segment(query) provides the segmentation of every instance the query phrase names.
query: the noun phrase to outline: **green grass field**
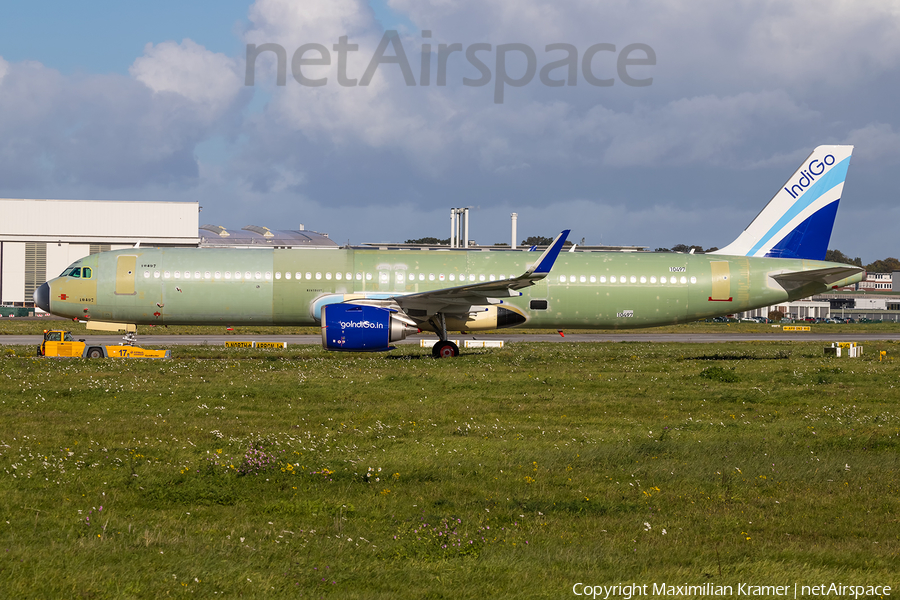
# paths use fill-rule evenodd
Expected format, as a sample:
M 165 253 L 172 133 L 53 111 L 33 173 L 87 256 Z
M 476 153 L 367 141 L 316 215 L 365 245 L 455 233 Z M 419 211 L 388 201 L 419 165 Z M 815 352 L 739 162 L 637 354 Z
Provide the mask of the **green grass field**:
M 862 359 L 825 359 L 820 344 L 759 342 L 708 344 L 513 344 L 500 351 L 466 351 L 456 360 L 431 360 L 430 350 L 411 347 L 376 355 L 327 353 L 314 346 L 275 351 L 180 346 L 173 361 L 34 359 L 32 347 L 0 347 L 0 598 L 486 598 L 574 598 L 573 585 L 653 584 L 888 585 L 900 587 L 900 371 L 895 361 L 900 343 L 869 343 Z

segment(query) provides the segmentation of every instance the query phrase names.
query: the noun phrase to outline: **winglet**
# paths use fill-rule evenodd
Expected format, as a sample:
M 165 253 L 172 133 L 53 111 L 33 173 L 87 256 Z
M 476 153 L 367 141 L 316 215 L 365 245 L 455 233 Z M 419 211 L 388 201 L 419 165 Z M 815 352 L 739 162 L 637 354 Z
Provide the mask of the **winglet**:
M 525 272 L 525 276 L 540 275 L 544 276 L 550 272 L 565 242 L 570 230 L 563 230 L 556 238 L 553 242 L 543 253 L 535 264 Z

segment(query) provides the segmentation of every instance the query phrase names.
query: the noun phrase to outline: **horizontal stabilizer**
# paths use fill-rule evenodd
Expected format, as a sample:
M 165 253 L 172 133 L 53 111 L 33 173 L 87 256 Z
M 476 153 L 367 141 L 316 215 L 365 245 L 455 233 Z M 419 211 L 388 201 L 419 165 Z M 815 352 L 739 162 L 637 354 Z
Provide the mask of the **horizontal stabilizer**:
M 819 283 L 827 286 L 831 286 L 855 276 L 862 275 L 866 272 L 863 268 L 847 266 L 848 267 L 833 267 L 811 270 L 784 273 L 772 276 L 785 290 L 789 291 L 801 287 L 810 283 Z M 853 282 L 847 282 L 845 285 L 859 281 L 863 278 L 858 276 Z

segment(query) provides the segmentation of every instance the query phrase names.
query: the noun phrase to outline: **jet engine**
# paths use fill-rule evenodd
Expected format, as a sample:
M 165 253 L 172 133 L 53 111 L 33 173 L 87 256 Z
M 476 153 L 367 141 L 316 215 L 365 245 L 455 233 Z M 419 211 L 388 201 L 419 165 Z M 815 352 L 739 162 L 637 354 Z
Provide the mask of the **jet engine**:
M 407 335 L 418 331 L 415 322 L 395 310 L 374 306 L 350 304 L 330 304 L 321 307 L 322 346 L 327 350 L 338 351 L 383 351 L 391 349 L 390 343 L 404 339 Z

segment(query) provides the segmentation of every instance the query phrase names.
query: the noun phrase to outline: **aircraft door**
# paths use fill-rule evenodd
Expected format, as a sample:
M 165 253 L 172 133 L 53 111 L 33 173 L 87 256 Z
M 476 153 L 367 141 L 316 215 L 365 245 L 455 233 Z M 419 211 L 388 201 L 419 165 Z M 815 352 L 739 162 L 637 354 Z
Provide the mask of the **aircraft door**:
M 732 301 L 730 269 L 730 263 L 727 261 L 712 261 L 710 264 L 712 272 L 711 283 L 711 294 L 708 301 Z
M 115 295 L 136 295 L 135 289 L 136 255 L 125 255 L 117 257 Z

